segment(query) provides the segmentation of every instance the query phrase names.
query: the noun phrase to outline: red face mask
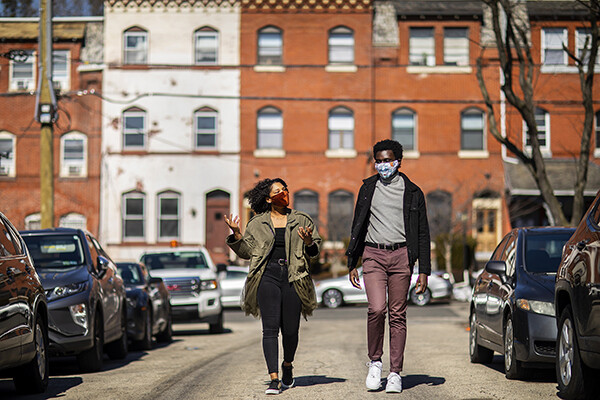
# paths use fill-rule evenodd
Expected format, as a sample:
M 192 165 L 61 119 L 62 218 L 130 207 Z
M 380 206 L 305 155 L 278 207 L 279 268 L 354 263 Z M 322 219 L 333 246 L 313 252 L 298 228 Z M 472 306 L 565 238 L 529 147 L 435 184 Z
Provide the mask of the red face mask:
M 289 204 L 289 195 L 288 191 L 283 191 L 271 197 L 272 203 L 274 205 L 280 207 L 287 207 Z

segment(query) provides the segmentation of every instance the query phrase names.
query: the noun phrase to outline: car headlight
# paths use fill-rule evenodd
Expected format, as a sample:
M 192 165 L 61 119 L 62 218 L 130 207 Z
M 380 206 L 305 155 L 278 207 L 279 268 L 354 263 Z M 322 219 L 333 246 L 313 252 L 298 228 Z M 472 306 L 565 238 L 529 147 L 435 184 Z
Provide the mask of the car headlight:
M 521 309 L 527 311 L 531 311 L 535 313 L 544 315 L 555 316 L 555 311 L 554 304 L 550 302 L 539 301 L 523 299 L 517 299 L 517 306 Z
M 80 283 L 75 283 L 63 286 L 58 286 L 52 289 L 46 291 L 47 300 L 51 301 L 70 296 L 84 291 L 87 287 L 87 282 L 78 282 Z
M 217 289 L 218 285 L 216 280 L 202 280 L 200 283 L 200 289 L 203 290 L 212 290 Z

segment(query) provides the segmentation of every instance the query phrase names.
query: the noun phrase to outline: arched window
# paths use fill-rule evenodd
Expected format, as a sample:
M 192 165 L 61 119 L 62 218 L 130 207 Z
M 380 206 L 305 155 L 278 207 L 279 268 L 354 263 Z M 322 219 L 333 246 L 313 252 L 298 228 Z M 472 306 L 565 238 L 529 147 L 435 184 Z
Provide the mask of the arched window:
M 328 239 L 334 241 L 341 241 L 350 236 L 353 213 L 354 202 L 352 193 L 344 190 L 339 190 L 330 193 L 328 197 Z
M 218 57 L 219 35 L 218 31 L 210 27 L 203 27 L 195 31 L 194 36 L 195 60 L 195 64 L 206 65 L 214 65 L 218 63 Z
M 340 149 L 354 149 L 354 118 L 353 111 L 345 107 L 336 107 L 329 112 L 328 123 L 329 150 Z
M 541 151 L 546 153 L 550 152 L 550 114 L 545 110 L 540 108 L 536 108 L 535 113 L 535 118 L 538 134 L 537 135 Z M 523 120 L 523 136 L 525 148 L 531 150 L 531 138 L 529 137 L 528 130 L 526 123 Z
M 181 197 L 179 193 L 172 191 L 167 191 L 158 194 L 157 198 L 158 210 L 158 237 L 159 241 L 170 240 L 174 240 L 180 238 L 180 197 Z
M 146 111 L 136 107 L 131 107 L 123 112 L 122 121 L 123 119 L 123 149 L 127 150 L 136 149 L 144 149 L 146 145 Z
M 306 213 L 310 216 L 317 227 L 319 226 L 319 198 L 318 193 L 311 190 L 300 190 L 294 194 L 294 201 L 293 205 L 295 209 Z
M 0 131 L 0 178 L 5 177 L 14 177 L 16 174 L 16 139 L 15 135 L 9 132 L 5 131 Z
M 354 64 L 354 33 L 352 29 L 342 26 L 333 28 L 329 32 L 328 45 L 329 49 L 328 56 L 329 64 Z
M 62 227 L 78 229 L 83 229 L 83 230 L 87 229 L 87 220 L 85 216 L 81 214 L 75 213 L 68 213 L 68 214 L 61 216 L 59 222 L 59 226 Z
M 402 144 L 403 150 L 408 151 L 416 150 L 416 115 L 412 110 L 405 108 L 396 110 L 392 114 L 392 139 L 397 141 Z
M 471 108 L 461 112 L 461 150 L 485 150 L 484 119 L 484 113 L 480 110 L 475 108 Z
M 435 240 L 439 234 L 443 234 L 450 233 L 452 226 L 452 217 L 453 213 L 452 208 L 452 194 L 443 190 L 436 190 L 426 194 L 427 210 L 427 214 L 430 230 L 430 234 L 431 240 Z
M 218 112 L 210 107 L 203 107 L 195 112 L 194 116 L 195 146 L 198 149 L 213 149 L 217 146 Z
M 146 64 L 148 60 L 148 32 L 142 28 L 136 26 L 128 29 L 123 33 L 123 64 Z
M 60 143 L 60 177 L 83 177 L 87 176 L 87 136 L 80 132 L 70 132 L 61 136 Z
M 257 116 L 257 149 L 283 149 L 283 120 L 281 111 L 273 107 L 266 107 L 258 111 Z
M 123 240 L 145 240 L 145 194 L 137 191 L 132 191 L 122 195 L 122 232 Z
M 34 213 L 26 216 L 24 220 L 24 229 L 27 230 L 36 230 L 41 229 L 41 214 L 39 213 Z
M 272 26 L 268 26 L 258 30 L 257 41 L 257 64 L 262 65 L 282 65 L 283 63 L 282 59 L 283 45 L 282 32 L 279 28 Z

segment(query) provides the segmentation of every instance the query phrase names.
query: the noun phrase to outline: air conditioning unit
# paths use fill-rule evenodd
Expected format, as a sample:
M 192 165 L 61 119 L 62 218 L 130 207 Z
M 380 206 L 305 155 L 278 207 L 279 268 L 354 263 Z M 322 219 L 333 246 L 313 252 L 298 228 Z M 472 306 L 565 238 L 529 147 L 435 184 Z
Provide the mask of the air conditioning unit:
M 5 166 L 0 166 L 0 176 L 8 176 L 10 172 L 10 168 L 9 167 L 4 165 Z
M 67 86 L 67 82 L 63 80 L 53 80 L 53 86 L 54 90 L 60 92 L 65 91 L 68 89 Z
M 16 79 L 14 85 L 17 90 L 28 90 L 32 86 L 33 81 L 29 79 Z
M 79 165 L 70 165 L 68 168 L 68 175 L 71 176 L 81 176 L 82 171 L 82 167 Z

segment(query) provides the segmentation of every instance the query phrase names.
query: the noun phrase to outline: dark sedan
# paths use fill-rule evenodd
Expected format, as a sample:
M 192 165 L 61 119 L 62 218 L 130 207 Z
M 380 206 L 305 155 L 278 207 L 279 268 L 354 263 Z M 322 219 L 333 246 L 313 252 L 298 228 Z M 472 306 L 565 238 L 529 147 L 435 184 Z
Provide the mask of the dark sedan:
M 172 325 L 170 299 L 170 295 L 161 278 L 150 276 L 143 264 L 130 262 L 118 262 L 117 267 L 126 287 L 127 303 L 127 318 L 128 336 L 137 348 L 145 350 L 151 349 L 153 335 L 160 342 L 170 342 L 172 337 Z
M 494 351 L 504 354 L 505 364 L 505 374 L 508 379 L 524 378 L 530 370 L 526 367 L 553 367 L 555 359 L 555 349 L 557 333 L 554 305 L 555 276 L 561 257 L 563 247 L 575 230 L 571 228 L 549 228 L 521 228 L 515 229 L 505 236 L 475 282 L 470 310 L 470 335 L 469 346 L 471 362 L 489 363 L 492 359 Z

